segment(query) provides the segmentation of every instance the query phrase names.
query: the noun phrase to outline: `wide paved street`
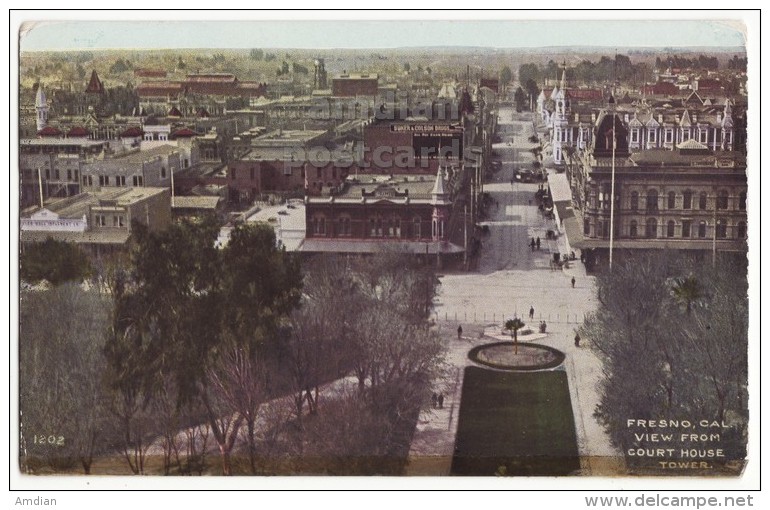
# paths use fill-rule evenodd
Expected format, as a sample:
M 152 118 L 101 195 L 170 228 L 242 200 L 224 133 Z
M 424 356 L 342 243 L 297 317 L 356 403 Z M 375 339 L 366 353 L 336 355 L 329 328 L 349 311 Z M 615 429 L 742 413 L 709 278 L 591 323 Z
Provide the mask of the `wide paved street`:
M 538 145 L 528 140 L 534 133 L 531 114 L 515 114 L 512 108 L 501 108 L 498 133 L 502 135 L 502 143 L 494 145 L 494 150 L 502 156 L 502 168 L 484 188 L 498 204 L 492 208 L 489 220 L 483 223 L 489 226 L 489 235 L 483 239 L 483 249 L 478 271 L 471 273 L 446 274 L 442 278 L 435 309 L 437 322 L 449 346 L 448 360 L 450 367 L 444 386 L 447 396 L 444 408 L 427 411 L 421 415 L 410 455 L 410 474 L 448 474 L 453 450 L 462 381 L 463 368 L 471 363 L 467 358 L 467 351 L 475 345 L 492 341 L 490 337 L 480 338 L 483 331 L 496 331 L 505 319 L 517 315 L 536 331 L 541 319 L 547 322 L 547 336 L 536 340 L 565 352 L 567 357 L 563 367 L 568 375 L 583 475 L 603 475 L 618 474 L 624 469 L 619 452 L 610 446 L 608 437 L 592 415 L 599 398 L 596 385 L 601 375 L 600 362 L 585 342 L 578 349 L 573 342 L 575 331 L 585 315 L 596 308 L 593 277 L 587 276 L 579 259 L 566 269 L 551 269 L 550 261 L 553 253 L 564 249 L 563 239 L 546 240 L 546 230 L 555 230 L 553 220 L 546 220 L 538 210 L 534 197 L 539 184 L 510 182 L 516 167 L 531 168 L 534 156 L 530 149 Z M 541 250 L 530 250 L 530 239 L 540 237 Z M 455 333 L 458 323 L 463 326 L 463 338 L 458 340 Z M 534 308 L 534 321 L 528 318 L 530 307 Z M 417 458 L 434 458 L 429 464 Z M 575 277 L 575 289 L 570 283 Z

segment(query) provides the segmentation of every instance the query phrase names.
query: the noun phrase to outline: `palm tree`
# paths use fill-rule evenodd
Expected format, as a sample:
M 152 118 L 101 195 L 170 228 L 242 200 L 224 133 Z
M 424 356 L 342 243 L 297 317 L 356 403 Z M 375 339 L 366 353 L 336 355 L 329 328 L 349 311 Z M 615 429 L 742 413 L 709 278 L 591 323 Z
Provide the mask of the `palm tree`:
M 688 314 L 691 313 L 693 303 L 697 301 L 703 297 L 703 292 L 698 281 L 692 274 L 684 278 L 676 278 L 672 291 L 673 296 L 677 301 L 686 305 L 686 310 Z
M 514 354 L 517 354 L 518 352 L 517 331 L 525 325 L 522 320 L 518 318 L 514 318 L 506 321 L 504 325 L 504 329 L 511 332 L 511 334 L 514 340 Z

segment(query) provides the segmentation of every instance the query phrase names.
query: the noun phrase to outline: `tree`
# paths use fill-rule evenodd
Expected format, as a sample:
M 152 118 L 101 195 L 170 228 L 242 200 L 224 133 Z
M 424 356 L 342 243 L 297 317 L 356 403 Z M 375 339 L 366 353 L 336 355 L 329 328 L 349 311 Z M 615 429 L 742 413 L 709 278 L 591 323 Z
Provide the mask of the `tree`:
M 404 62 L 403 65 L 403 69 L 405 73 L 409 73 L 411 69 L 411 67 L 409 63 L 408 62 Z
M 20 258 L 20 275 L 23 280 L 33 283 L 45 280 L 55 285 L 59 285 L 67 281 L 81 281 L 91 275 L 92 271 L 91 265 L 86 255 L 74 244 L 48 238 L 44 241 L 27 246 L 22 252 Z
M 514 98 L 515 106 L 517 112 L 521 112 L 524 108 L 526 104 L 526 95 L 523 89 L 519 86 L 516 90 L 514 94 Z
M 519 318 L 507 319 L 504 325 L 504 329 L 511 332 L 511 336 L 513 337 L 514 341 L 514 354 L 518 354 L 518 345 L 517 334 L 518 330 L 524 327 L 524 323 Z
M 110 302 L 104 295 L 91 291 L 85 291 L 72 282 L 44 292 L 22 292 L 20 302 L 19 377 L 19 405 L 23 455 L 28 458 L 39 458 L 55 469 L 66 469 L 76 462 L 80 463 L 85 474 L 89 474 L 95 453 L 104 447 L 102 441 L 112 428 L 106 408 L 106 395 L 102 382 L 105 361 L 101 353 L 102 338 L 109 324 Z
M 253 60 L 259 61 L 263 59 L 264 57 L 264 51 L 260 49 L 252 49 L 250 52 L 250 58 Z
M 512 71 L 511 71 L 510 67 L 506 65 L 502 69 L 500 73 L 500 80 L 503 87 L 504 92 L 508 84 L 512 81 L 513 77 Z
M 695 302 L 702 298 L 702 290 L 698 280 L 692 275 L 682 278 L 675 278 L 672 293 L 677 301 L 685 305 L 688 314 L 692 313 L 692 307 Z
M 539 68 L 536 64 L 532 63 L 528 63 L 520 65 L 518 75 L 518 79 L 519 83 L 526 83 L 530 80 L 536 83 L 540 83 L 542 80 L 542 74 Z
M 718 258 L 716 269 L 706 268 L 696 260 L 664 254 L 625 255 L 611 272 L 601 272 L 597 278 L 599 309 L 587 318 L 579 333 L 582 338 L 589 339 L 603 363 L 604 378 L 600 385 L 601 399 L 595 415 L 606 427 L 614 444 L 623 450 L 645 446 L 645 442 L 629 437 L 626 422 L 628 415 L 650 420 L 660 416 L 702 416 L 719 421 L 728 416 L 732 426 L 721 435 L 720 446 L 727 454 L 725 460 L 745 459 L 747 411 L 746 402 L 748 329 L 747 286 L 745 257 Z M 704 306 L 683 309 L 678 305 L 685 304 L 696 295 L 704 302 Z M 644 460 L 628 457 L 627 462 L 634 464 Z

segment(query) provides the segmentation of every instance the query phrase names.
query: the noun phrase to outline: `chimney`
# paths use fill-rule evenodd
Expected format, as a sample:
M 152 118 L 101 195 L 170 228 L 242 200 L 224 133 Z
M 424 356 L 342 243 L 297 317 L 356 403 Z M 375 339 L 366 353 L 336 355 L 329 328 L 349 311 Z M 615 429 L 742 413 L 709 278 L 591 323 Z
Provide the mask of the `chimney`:
M 626 113 L 624 115 L 624 121 L 627 125 L 629 122 L 629 115 L 630 114 Z
M 717 123 L 720 123 L 721 125 L 722 119 L 722 115 L 721 111 L 718 111 L 717 114 Z
M 658 114 L 658 121 L 661 125 L 663 122 L 663 114 Z
M 692 116 L 692 123 L 695 124 L 697 123 L 697 116 L 698 115 L 694 114 Z
M 592 123 L 595 123 L 596 121 L 596 113 L 592 113 L 591 115 L 591 119 Z

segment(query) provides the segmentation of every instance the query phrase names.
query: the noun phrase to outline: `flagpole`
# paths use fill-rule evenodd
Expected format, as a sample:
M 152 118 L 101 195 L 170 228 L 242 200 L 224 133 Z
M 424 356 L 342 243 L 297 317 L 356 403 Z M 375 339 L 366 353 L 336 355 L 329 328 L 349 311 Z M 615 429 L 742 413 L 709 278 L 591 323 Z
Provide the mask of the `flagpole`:
M 613 137 L 612 156 L 611 179 L 611 195 L 610 199 L 611 203 L 610 220 L 610 232 L 609 255 L 609 265 L 610 271 L 612 270 L 614 235 L 614 215 L 615 193 L 615 157 L 617 141 L 615 125 L 615 115 L 614 108 L 612 113 L 613 117 Z

